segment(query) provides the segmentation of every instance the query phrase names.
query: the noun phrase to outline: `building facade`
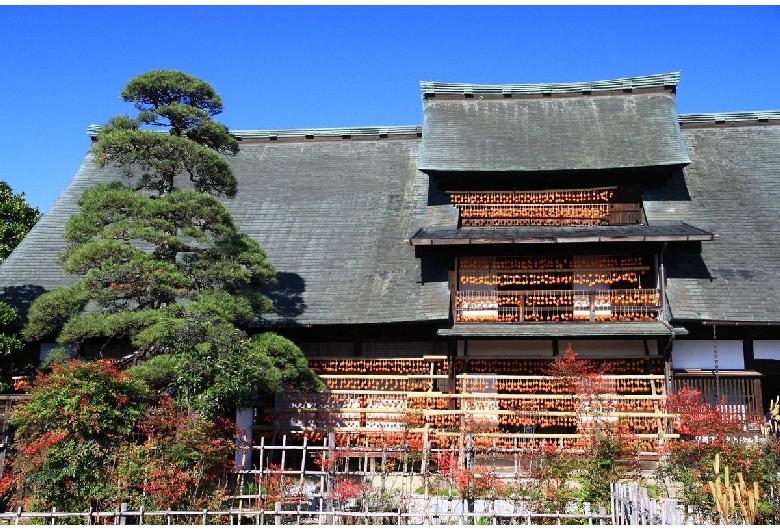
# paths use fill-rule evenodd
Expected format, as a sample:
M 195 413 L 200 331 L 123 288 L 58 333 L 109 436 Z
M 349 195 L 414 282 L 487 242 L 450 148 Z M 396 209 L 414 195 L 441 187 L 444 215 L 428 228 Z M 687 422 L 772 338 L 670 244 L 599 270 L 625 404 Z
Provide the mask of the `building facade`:
M 311 396 L 292 391 L 258 407 L 247 419 L 259 434 L 271 432 L 317 441 L 333 431 L 339 443 L 375 445 L 394 432 L 411 432 L 433 446 L 446 447 L 465 430 L 474 433 L 476 443 L 511 449 L 546 442 L 574 445 L 593 411 L 581 409 L 549 373 L 549 366 L 570 348 L 596 367 L 606 367 L 603 413 L 626 421 L 651 453 L 672 429 L 663 412 L 665 397 L 686 383 L 701 389 L 709 400 L 759 415 L 780 391 L 780 249 L 776 243 L 780 219 L 780 111 L 678 116 L 675 102 L 679 73 L 594 82 L 532 85 L 489 85 L 422 83 L 422 126 L 232 132 L 240 138 L 241 152 L 228 160 L 238 180 L 238 196 L 224 201 L 241 230 L 261 243 L 279 274 L 272 295 L 277 311 L 258 320 L 256 330 L 275 330 L 298 343 L 331 391 Z M 62 230 L 84 188 L 120 178 L 113 168 L 98 169 L 89 153 L 60 197 L 0 269 L 3 299 L 23 309 L 40 293 L 73 282 L 58 266 Z M 95 356 L 97 349 L 86 345 L 78 353 Z M 116 346 L 113 355 L 128 354 L 127 347 Z M 53 345 L 41 344 L 42 356 Z

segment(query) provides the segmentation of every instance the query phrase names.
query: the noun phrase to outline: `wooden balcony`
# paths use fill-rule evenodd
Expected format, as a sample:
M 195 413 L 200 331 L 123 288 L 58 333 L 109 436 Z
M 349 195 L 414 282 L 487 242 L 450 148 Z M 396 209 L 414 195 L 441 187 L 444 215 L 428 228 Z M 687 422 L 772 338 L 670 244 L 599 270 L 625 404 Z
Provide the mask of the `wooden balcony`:
M 659 289 L 608 289 L 602 290 L 464 290 L 455 292 L 454 308 L 455 322 L 460 323 L 520 323 L 553 322 L 589 323 L 610 322 L 650 322 L 659 320 L 661 310 Z

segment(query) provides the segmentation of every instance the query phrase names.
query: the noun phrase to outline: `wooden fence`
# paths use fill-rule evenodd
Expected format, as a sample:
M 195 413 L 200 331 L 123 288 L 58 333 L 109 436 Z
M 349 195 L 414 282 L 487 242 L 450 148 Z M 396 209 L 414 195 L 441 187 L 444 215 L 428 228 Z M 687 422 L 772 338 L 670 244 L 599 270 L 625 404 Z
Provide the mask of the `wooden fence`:
M 614 484 L 612 500 L 613 514 L 608 514 L 604 509 L 597 513 L 590 513 L 586 505 L 584 513 L 537 513 L 488 509 L 470 512 L 463 509 L 446 511 L 439 509 L 443 506 L 435 502 L 428 510 L 374 512 L 366 511 L 314 510 L 282 509 L 282 503 L 277 502 L 272 510 L 244 509 L 173 511 L 145 511 L 142 507 L 132 510 L 125 504 L 113 511 L 60 512 L 55 509 L 47 512 L 25 512 L 20 509 L 15 512 L 0 513 L 0 520 L 9 524 L 78 524 L 151 525 L 196 524 L 275 525 L 357 524 L 409 525 L 524 524 L 585 524 L 638 525 L 683 525 L 683 510 L 671 500 L 660 505 L 648 499 L 646 490 L 635 485 L 620 485 Z
M 666 499 L 662 503 L 650 498 L 646 489 L 635 484 L 620 484 L 612 483 L 611 488 L 611 502 L 612 524 L 619 525 L 681 525 L 685 519 L 683 507 L 677 504 L 675 499 Z

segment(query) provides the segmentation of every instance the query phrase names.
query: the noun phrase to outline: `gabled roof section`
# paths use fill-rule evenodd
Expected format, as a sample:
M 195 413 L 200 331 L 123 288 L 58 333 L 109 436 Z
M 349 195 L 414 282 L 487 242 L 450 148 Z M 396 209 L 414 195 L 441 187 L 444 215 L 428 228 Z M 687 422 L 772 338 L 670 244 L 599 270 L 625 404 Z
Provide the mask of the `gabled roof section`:
M 265 315 L 269 324 L 289 325 L 373 324 L 448 320 L 449 298 L 446 270 L 429 272 L 408 243 L 408 235 L 421 226 L 451 226 L 457 222 L 457 213 L 450 204 L 430 205 L 430 178 L 416 169 L 420 138 L 395 138 L 388 127 L 389 138 L 373 138 L 358 142 L 340 138 L 343 129 L 319 130 L 332 141 L 311 141 L 295 133 L 279 131 L 279 136 L 290 136 L 290 142 L 242 142 L 240 153 L 227 159 L 239 183 L 236 198 L 224 200 L 239 229 L 260 242 L 277 271 L 278 283 L 271 293 L 278 310 L 275 315 Z M 0 267 L 0 293 L 3 299 L 23 308 L 39 293 L 72 283 L 76 278 L 64 274 L 57 259 L 66 246 L 61 234 L 68 219 L 78 210 L 76 202 L 87 186 L 122 179 L 117 168 L 98 168 L 89 154 L 59 198 L 7 260 Z
M 424 121 L 419 168 L 425 172 L 504 172 L 517 177 L 518 172 L 591 171 L 612 169 L 679 168 L 690 162 L 681 134 L 676 111 L 674 92 L 680 73 L 583 83 L 523 85 L 468 85 L 422 82 Z
M 674 219 L 707 229 L 718 236 L 710 243 L 702 244 L 700 254 L 666 253 L 667 291 L 672 321 L 725 321 L 745 323 L 780 322 L 780 193 L 780 111 L 681 116 L 681 122 L 698 125 L 694 127 L 683 126 L 682 133 L 693 163 L 674 175 L 665 187 L 643 192 L 643 203 L 648 222 L 660 219 Z

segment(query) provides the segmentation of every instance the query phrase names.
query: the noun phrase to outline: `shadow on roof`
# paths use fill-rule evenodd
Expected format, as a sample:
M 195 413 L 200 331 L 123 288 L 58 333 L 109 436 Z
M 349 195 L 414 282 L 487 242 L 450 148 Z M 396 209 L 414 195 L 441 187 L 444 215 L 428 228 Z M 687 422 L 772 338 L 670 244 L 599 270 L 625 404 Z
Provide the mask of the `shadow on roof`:
M 275 309 L 275 314 L 284 319 L 293 319 L 303 314 L 307 307 L 303 300 L 303 294 L 305 290 L 305 281 L 299 274 L 278 271 L 276 276 L 277 278 L 277 284 L 268 289 L 266 293 L 273 302 Z
M 17 310 L 22 321 L 26 320 L 27 311 L 32 302 L 45 292 L 45 288 L 39 285 L 26 284 L 18 286 L 6 286 L 0 293 L 0 300 L 12 306 Z

